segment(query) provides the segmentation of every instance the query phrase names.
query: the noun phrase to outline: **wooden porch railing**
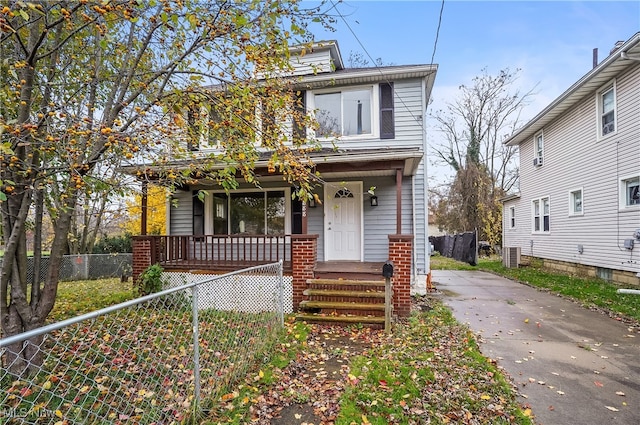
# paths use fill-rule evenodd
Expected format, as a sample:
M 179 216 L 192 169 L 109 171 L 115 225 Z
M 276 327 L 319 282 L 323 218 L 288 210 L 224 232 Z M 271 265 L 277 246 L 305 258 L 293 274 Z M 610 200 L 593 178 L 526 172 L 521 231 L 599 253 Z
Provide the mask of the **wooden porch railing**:
M 164 269 L 195 270 L 233 270 L 256 265 L 271 263 L 283 260 L 284 271 L 291 271 L 292 248 L 290 235 L 181 235 L 169 235 L 167 236 L 148 236 L 151 240 L 151 264 L 159 263 Z

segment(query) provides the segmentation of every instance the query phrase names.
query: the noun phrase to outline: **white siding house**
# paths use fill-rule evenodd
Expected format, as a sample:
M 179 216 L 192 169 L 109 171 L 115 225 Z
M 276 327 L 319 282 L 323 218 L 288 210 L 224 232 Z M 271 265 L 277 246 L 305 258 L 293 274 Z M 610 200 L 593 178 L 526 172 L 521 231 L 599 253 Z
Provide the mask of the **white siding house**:
M 310 154 L 322 182 L 313 190 L 321 202 L 305 204 L 291 197 L 292 187 L 281 178 L 266 172 L 268 157 L 257 160 L 254 167 L 266 177 L 260 181 L 260 189 L 240 181 L 238 188 L 228 193 L 207 181 L 193 183 L 174 193 L 167 219 L 169 235 L 250 236 L 288 236 L 300 234 L 317 235 L 317 262 L 344 261 L 367 263 L 381 263 L 389 259 L 389 237 L 395 235 L 409 235 L 413 237 L 411 284 L 415 292 L 424 293 L 429 271 L 425 152 L 426 140 L 423 122 L 438 65 L 428 64 L 345 69 L 335 40 L 291 50 L 292 78 L 308 114 L 314 114 L 320 125 L 313 135 L 321 144 L 321 149 Z M 250 218 L 243 218 L 240 226 L 234 222 L 234 207 L 250 205 L 244 199 L 254 199 L 264 194 L 264 206 L 272 201 L 279 202 L 278 230 L 270 232 L 266 207 L 263 223 L 253 224 Z M 207 194 L 203 199 L 193 196 L 203 189 Z M 202 152 L 216 150 L 215 146 L 203 147 Z
M 640 32 L 625 42 L 618 44 L 608 57 L 590 71 L 504 143 L 520 148 L 520 193 L 504 199 L 503 246 L 514 253 L 519 249 L 521 256 L 543 259 L 546 265 L 574 272 L 590 274 L 627 284 L 640 284 L 640 131 Z

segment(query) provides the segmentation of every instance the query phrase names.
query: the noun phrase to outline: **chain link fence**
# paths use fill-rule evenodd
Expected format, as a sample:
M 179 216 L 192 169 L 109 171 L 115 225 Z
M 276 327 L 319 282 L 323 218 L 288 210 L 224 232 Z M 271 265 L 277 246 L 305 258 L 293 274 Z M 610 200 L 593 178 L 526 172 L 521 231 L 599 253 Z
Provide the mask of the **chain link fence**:
M 90 254 L 64 255 L 59 271 L 59 279 L 62 281 L 67 281 L 97 279 L 115 277 L 130 277 L 132 272 L 132 253 L 122 253 L 118 254 Z M 27 278 L 29 283 L 33 283 L 34 269 L 34 259 L 31 257 L 27 259 Z M 40 280 L 44 280 L 49 262 L 49 257 L 42 257 L 40 271 Z M 2 258 L 0 258 L 0 268 L 2 264 Z
M 169 289 L 12 337 L 0 339 L 0 354 L 2 361 L 0 419 L 1 424 L 111 424 L 115 423 L 162 424 L 179 423 L 194 417 L 199 412 L 225 400 L 234 384 L 246 376 L 249 370 L 266 360 L 283 327 L 285 297 L 281 262 L 217 276 L 167 275 Z M 24 354 L 36 353 L 25 362 Z M 231 297 L 229 288 L 238 289 Z M 41 362 L 34 362 L 39 355 L 43 357 Z

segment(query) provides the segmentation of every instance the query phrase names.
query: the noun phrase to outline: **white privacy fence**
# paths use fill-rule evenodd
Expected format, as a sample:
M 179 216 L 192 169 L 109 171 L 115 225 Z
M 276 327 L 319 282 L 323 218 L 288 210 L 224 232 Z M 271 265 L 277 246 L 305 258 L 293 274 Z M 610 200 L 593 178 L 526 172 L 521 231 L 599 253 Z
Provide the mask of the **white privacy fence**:
M 0 339 L 0 356 L 3 362 L 0 377 L 0 424 L 78 423 L 87 424 L 133 423 L 150 424 L 177 423 L 196 416 L 203 407 L 218 400 L 251 369 L 267 359 L 283 327 L 286 297 L 281 262 L 216 276 L 189 275 L 187 283 L 185 273 L 179 277 L 183 284 L 167 282 L 170 289 L 15 336 Z M 25 360 L 25 352 L 41 354 L 43 360 L 34 364 L 35 356 Z M 236 292 L 230 295 L 229 288 L 235 288 Z M 32 371 L 28 374 L 23 373 L 27 367 Z

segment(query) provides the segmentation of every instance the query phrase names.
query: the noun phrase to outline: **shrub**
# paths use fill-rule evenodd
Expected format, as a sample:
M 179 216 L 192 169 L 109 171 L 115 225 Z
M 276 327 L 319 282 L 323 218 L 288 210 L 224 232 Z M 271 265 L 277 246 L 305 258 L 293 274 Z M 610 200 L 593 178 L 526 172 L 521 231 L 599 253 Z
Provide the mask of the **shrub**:
M 162 279 L 163 268 L 159 264 L 155 264 L 148 267 L 142 272 L 138 278 L 137 285 L 137 292 L 139 296 L 147 295 L 161 291 L 164 283 Z
M 126 234 L 115 236 L 106 236 L 97 241 L 93 248 L 93 254 L 98 254 L 131 253 L 132 251 L 131 233 L 124 233 Z

